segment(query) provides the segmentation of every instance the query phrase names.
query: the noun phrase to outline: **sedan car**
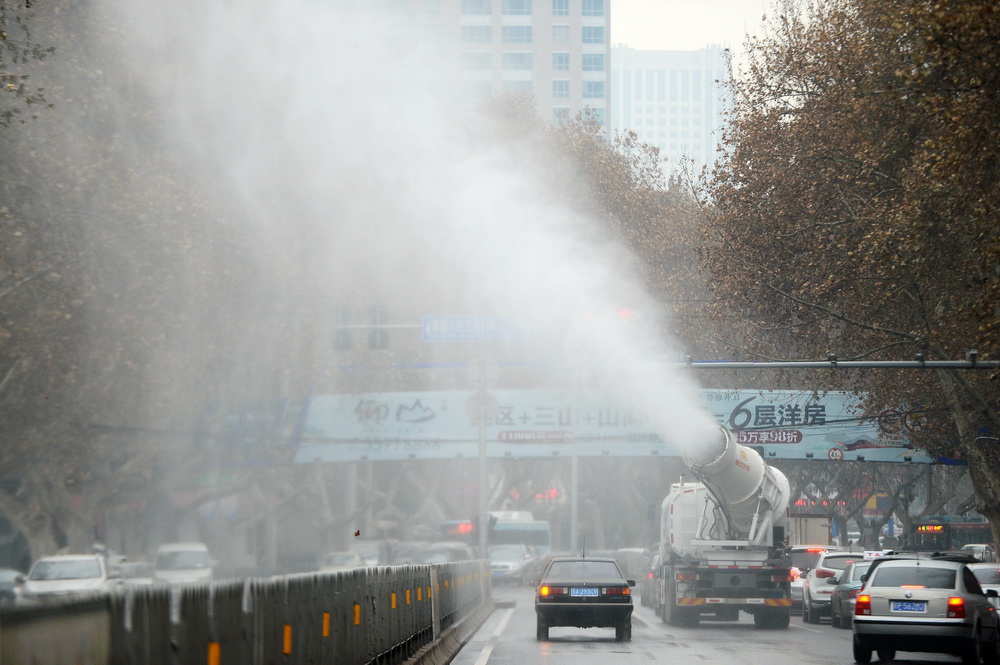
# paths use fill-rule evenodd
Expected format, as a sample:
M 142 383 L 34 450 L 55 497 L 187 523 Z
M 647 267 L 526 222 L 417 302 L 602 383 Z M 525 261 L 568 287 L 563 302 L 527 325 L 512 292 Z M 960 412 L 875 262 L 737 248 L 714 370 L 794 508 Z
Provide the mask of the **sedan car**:
M 993 547 L 989 544 L 979 543 L 977 544 L 969 544 L 962 546 L 960 551 L 971 555 L 981 562 L 997 562 L 997 557 Z
M 566 557 L 553 559 L 545 568 L 535 594 L 536 636 L 538 641 L 548 641 L 549 629 L 556 626 L 568 626 L 584 628 L 599 627 L 614 627 L 617 641 L 631 641 L 632 591 L 636 580 L 626 578 L 613 558 Z
M 113 580 L 116 576 L 109 572 L 104 556 L 98 555 L 76 555 L 63 554 L 39 558 L 23 581 L 22 598 L 27 601 L 41 602 L 64 596 L 108 591 L 114 584 Z
M 21 579 L 23 579 L 23 574 L 19 571 L 14 569 L 0 568 L 0 606 L 15 604 L 21 592 Z
M 320 566 L 320 572 L 337 572 L 351 570 L 365 566 L 365 562 L 361 555 L 357 552 L 351 551 L 337 551 L 331 552 L 324 556 Z
M 873 567 L 863 588 L 856 599 L 853 627 L 853 656 L 857 663 L 870 663 L 874 650 L 882 661 L 894 660 L 897 651 L 908 651 L 959 654 L 964 665 L 996 665 L 1000 656 L 1000 622 L 996 611 L 970 569 L 962 562 L 928 558 L 879 561 L 878 567 Z M 989 591 L 991 597 L 996 595 L 996 591 Z
M 853 618 L 856 597 L 863 584 L 861 578 L 868 570 L 871 564 L 870 560 L 850 562 L 838 578 L 829 578 L 831 582 L 836 579 L 831 596 L 831 620 L 834 627 L 850 629 Z
M 1000 594 L 1000 563 L 984 563 L 978 563 L 968 564 L 969 568 L 974 574 L 984 591 L 995 590 Z M 1000 597 L 991 597 L 991 601 L 996 609 L 1000 610 Z
M 833 585 L 828 584 L 828 580 L 837 578 L 848 564 L 854 561 L 862 560 L 864 555 L 858 552 L 834 551 L 822 552 L 814 567 L 806 575 L 803 585 L 802 597 L 803 601 L 803 618 L 805 622 L 816 624 L 820 623 L 822 616 L 830 616 Z
M 531 546 L 520 544 L 501 544 L 490 547 L 489 554 L 490 569 L 492 581 L 499 584 L 507 583 L 524 585 L 537 576 L 537 567 L 540 559 L 536 551 Z

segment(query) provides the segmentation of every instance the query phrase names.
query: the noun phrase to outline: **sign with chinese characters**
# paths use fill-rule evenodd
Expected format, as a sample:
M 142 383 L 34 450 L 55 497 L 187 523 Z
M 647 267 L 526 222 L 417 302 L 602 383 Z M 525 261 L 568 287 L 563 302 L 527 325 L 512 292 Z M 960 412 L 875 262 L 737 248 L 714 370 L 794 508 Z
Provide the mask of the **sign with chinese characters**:
M 467 406 L 471 391 L 430 391 L 349 395 L 316 395 L 311 399 L 298 442 L 295 462 L 454 458 L 478 456 L 479 422 L 470 418 Z M 766 459 L 800 459 L 934 462 L 932 458 L 895 438 L 881 439 L 877 422 L 860 422 L 856 396 L 847 392 L 818 394 L 808 391 L 767 391 L 705 390 L 701 397 L 716 420 L 734 432 L 739 443 L 755 448 Z M 655 432 L 649 420 L 633 407 L 600 393 L 546 390 L 494 390 L 489 392 L 496 401 L 486 425 L 487 455 L 493 458 L 534 458 L 576 454 L 582 456 L 679 456 L 680 452 L 667 442 L 670 432 Z

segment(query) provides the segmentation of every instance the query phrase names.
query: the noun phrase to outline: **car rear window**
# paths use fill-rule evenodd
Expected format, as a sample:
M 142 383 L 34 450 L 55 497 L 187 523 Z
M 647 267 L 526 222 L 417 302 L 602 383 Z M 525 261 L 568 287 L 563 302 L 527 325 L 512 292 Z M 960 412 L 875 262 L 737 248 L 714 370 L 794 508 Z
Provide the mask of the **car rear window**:
M 956 569 L 913 566 L 877 566 L 870 586 L 875 587 L 905 587 L 909 586 L 938 589 L 954 589 L 956 581 Z
M 822 568 L 837 570 L 844 570 L 848 564 L 861 558 L 860 555 L 853 554 L 845 556 L 829 555 L 825 556 L 820 564 Z
M 547 577 L 556 578 L 614 579 L 622 579 L 622 575 L 614 562 L 602 561 L 554 561 L 550 566 Z
M 819 549 L 809 549 L 811 550 L 792 551 L 791 556 L 792 565 L 802 570 L 807 570 L 813 568 L 818 560 L 823 551 Z
M 981 585 L 995 585 L 1000 584 L 1000 567 L 978 567 L 971 570 Z

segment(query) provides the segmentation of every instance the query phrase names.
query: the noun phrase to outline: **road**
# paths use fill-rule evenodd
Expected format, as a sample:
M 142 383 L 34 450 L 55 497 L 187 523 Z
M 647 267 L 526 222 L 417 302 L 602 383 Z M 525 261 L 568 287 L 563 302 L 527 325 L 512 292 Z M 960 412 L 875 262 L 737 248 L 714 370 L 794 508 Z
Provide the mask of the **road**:
M 613 629 L 551 628 L 549 642 L 537 642 L 535 638 L 535 617 L 533 607 L 533 588 L 493 587 L 493 600 L 500 606 L 456 657 L 451 665 L 631 665 L 642 662 L 711 665 L 848 665 L 853 663 L 851 648 L 851 631 L 834 628 L 826 618 L 821 625 L 804 624 L 800 616 L 793 616 L 791 626 L 786 630 L 760 630 L 755 628 L 751 617 L 744 615 L 738 623 L 704 621 L 696 628 L 671 627 L 661 622 L 652 609 L 636 605 L 633 617 L 633 638 L 631 642 L 616 643 Z M 958 658 L 945 655 L 901 653 L 895 663 L 902 665 L 924 665 L 934 663 L 960 663 Z

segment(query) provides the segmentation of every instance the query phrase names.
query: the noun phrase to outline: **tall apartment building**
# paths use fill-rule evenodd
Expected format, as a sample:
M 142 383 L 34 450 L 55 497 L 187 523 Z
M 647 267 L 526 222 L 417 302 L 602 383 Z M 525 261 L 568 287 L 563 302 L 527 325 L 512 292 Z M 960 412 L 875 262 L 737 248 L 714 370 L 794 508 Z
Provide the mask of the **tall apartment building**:
M 610 83 L 610 60 L 609 0 L 388 0 L 389 11 L 419 31 L 424 39 L 433 39 L 444 52 L 452 49 L 459 62 L 467 94 L 472 100 L 504 92 L 524 92 L 534 95 L 539 113 L 546 119 L 556 122 L 571 118 L 586 108 L 598 122 L 607 127 Z
M 696 169 L 713 164 L 720 139 L 727 99 L 723 85 L 729 78 L 723 47 L 714 46 L 692 51 L 645 51 L 615 44 L 611 56 L 611 131 L 633 130 L 642 142 L 659 148 L 667 172 L 678 172 L 689 159 Z

